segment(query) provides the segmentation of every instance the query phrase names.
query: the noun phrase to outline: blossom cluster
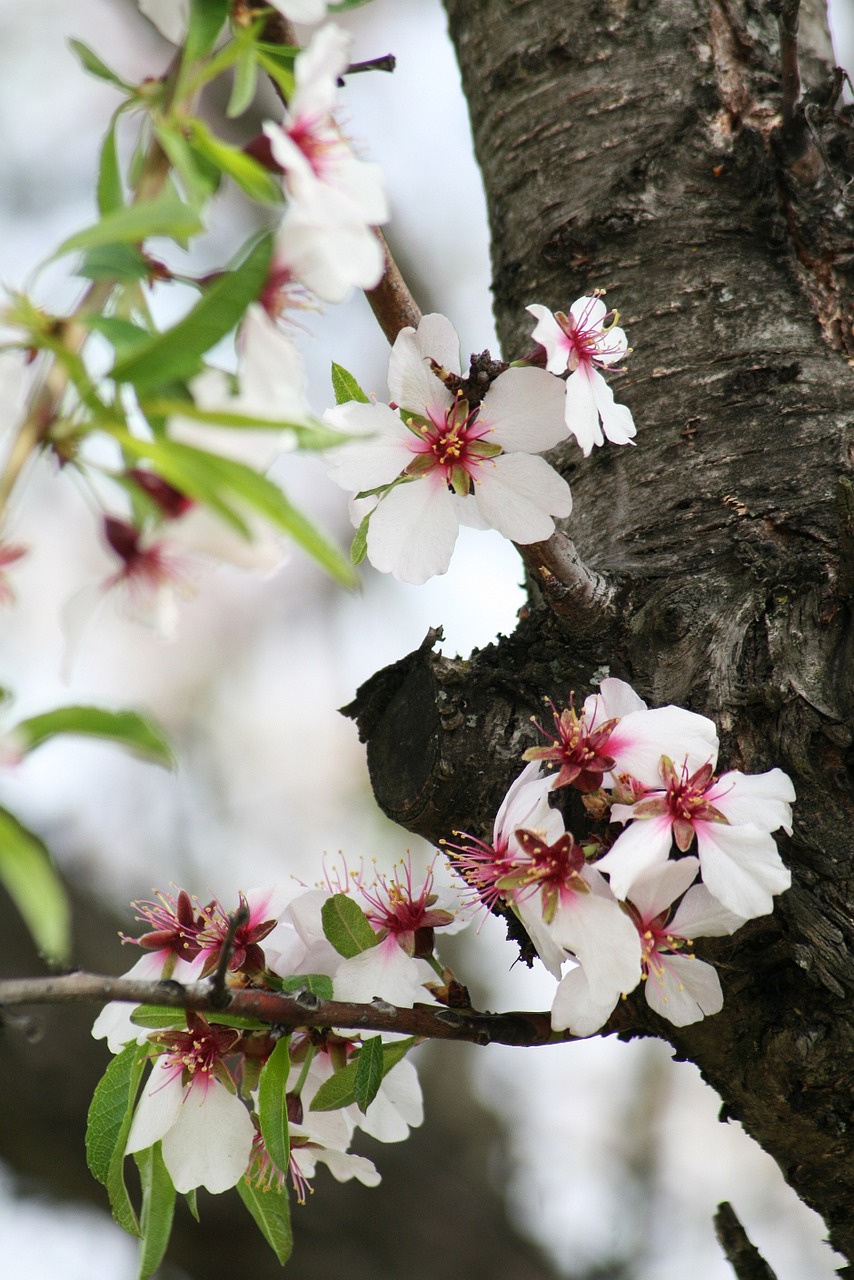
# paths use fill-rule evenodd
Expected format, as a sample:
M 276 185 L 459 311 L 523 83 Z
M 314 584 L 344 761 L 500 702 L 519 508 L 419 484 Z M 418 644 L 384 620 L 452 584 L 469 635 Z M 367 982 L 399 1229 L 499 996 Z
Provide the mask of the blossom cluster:
M 325 1033 L 299 1028 L 289 1036 L 289 1072 L 283 1085 L 290 1147 L 285 1168 L 266 1146 L 259 1114 L 259 1080 L 279 1041 L 266 1024 L 236 1026 L 227 1017 L 166 1011 L 166 1020 L 114 1001 L 97 1018 L 92 1031 L 117 1055 L 134 1043 L 152 1060 L 152 1069 L 134 1110 L 124 1153 L 131 1156 L 159 1144 L 174 1189 L 185 1194 L 200 1185 L 217 1194 L 244 1180 L 260 1189 L 282 1189 L 289 1178 L 301 1202 L 320 1163 L 326 1165 L 339 1182 L 354 1178 L 371 1187 L 381 1179 L 372 1161 L 349 1150 L 356 1128 L 385 1143 L 403 1140 L 424 1119 L 421 1092 L 414 1066 L 405 1056 L 413 1041 L 391 1037 L 383 1047 L 382 1078 L 364 1107 L 320 1093 L 336 1074 L 357 1064 L 365 1044 L 358 1032 L 342 1028 Z M 133 940 L 144 952 L 127 977 L 201 984 L 224 965 L 227 986 L 244 989 L 307 992 L 344 1002 L 365 1003 L 378 999 L 400 1007 L 436 1001 L 427 985 L 443 972 L 433 954 L 434 930 L 460 928 L 467 920 L 457 890 L 435 888 L 432 867 L 417 887 L 408 862 L 370 884 L 350 873 L 321 889 L 258 888 L 240 895 L 240 913 L 230 915 L 217 900 L 202 906 L 182 890 L 135 906 L 147 932 Z
M 606 438 L 615 444 L 629 444 L 636 431 L 630 410 L 619 404 L 599 370 L 617 363 L 628 351 L 626 336 L 598 294 L 576 300 L 567 316 L 534 304 L 526 309 L 539 321 L 532 335 L 545 357 L 545 368 L 533 366 L 543 359 L 538 353 L 513 365 L 490 360 L 487 352 L 473 358 L 463 377 L 459 340 L 449 319 L 437 313 L 423 317 L 417 328 L 403 328 L 393 345 L 387 380 L 392 399 L 386 404 L 354 399 L 326 412 L 326 422 L 348 436 L 351 442 L 329 452 L 331 479 L 354 494 L 351 513 L 373 567 L 416 585 L 447 570 L 461 525 L 494 530 L 521 545 L 544 541 L 554 532 L 554 519 L 570 516 L 572 500 L 568 484 L 540 454 L 574 435 L 586 455 Z
M 573 705 L 553 712 L 553 731 L 541 730 L 549 743 L 525 751 L 527 764 L 506 795 L 495 820 L 491 843 L 467 835 L 461 843 L 445 845 L 453 864 L 484 906 L 508 908 L 520 919 L 542 961 L 559 981 L 552 1009 L 552 1027 L 585 1037 L 602 1027 L 620 999 L 643 983 L 648 1005 L 677 1026 L 688 1025 L 720 1010 L 724 999 L 716 970 L 692 952 L 695 937 L 729 935 L 750 919 L 773 911 L 773 899 L 792 883 L 771 833 L 781 828 L 791 835 L 792 782 L 779 767 L 752 776 L 735 769 L 716 774 L 719 744 L 715 725 L 707 718 L 675 706 L 650 709 L 625 682 L 608 677 L 577 713 Z M 551 800 L 565 786 L 581 792 L 586 811 L 608 825 L 603 833 L 578 843 Z

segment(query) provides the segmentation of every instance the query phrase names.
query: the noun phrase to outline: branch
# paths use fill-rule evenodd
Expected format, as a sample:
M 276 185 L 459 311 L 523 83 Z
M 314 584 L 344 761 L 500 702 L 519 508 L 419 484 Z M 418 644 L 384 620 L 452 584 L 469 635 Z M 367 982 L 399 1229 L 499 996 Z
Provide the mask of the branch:
M 729 1202 L 721 1202 L 714 1217 L 715 1232 L 727 1259 L 732 1266 L 738 1280 L 776 1280 L 775 1274 L 761 1256 L 759 1252 L 749 1239 L 744 1228 Z
M 482 1013 L 474 1010 L 422 1005 L 400 1009 L 377 998 L 368 1005 L 321 999 L 307 990 L 291 996 L 265 990 L 248 988 L 218 992 L 209 980 L 185 985 L 172 981 L 152 982 L 80 972 L 65 975 L 0 981 L 0 1009 L 33 1004 L 58 1004 L 118 1000 L 133 1003 L 215 1012 L 224 1011 L 279 1026 L 327 1028 L 351 1027 L 371 1031 L 392 1031 L 427 1039 L 468 1041 L 485 1045 L 493 1042 L 524 1047 L 577 1039 L 567 1034 L 552 1032 L 549 1012 Z
M 384 269 L 380 282 L 374 289 L 366 291 L 366 297 L 381 328 L 389 343 L 393 344 L 400 330 L 408 326 L 417 327 L 421 319 L 421 312 L 392 256 L 384 236 L 378 228 L 373 229 L 382 247 L 384 255 Z
M 547 541 L 516 546 L 529 572 L 541 589 L 549 606 L 558 617 L 572 624 L 575 634 L 593 634 L 614 617 L 616 589 L 613 584 L 582 561 L 571 539 L 564 532 L 556 531 Z
M 800 0 L 778 0 L 771 8 L 777 13 L 780 43 L 782 80 L 782 115 L 784 128 L 788 129 L 793 122 L 796 106 L 800 98 L 801 86 L 799 66 L 798 38 Z

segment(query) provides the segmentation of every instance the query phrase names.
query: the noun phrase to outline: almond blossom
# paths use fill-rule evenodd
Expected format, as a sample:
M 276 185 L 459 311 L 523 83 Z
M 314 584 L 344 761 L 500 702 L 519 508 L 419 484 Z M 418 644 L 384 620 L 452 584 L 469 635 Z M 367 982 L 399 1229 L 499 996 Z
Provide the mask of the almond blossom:
M 566 423 L 587 457 L 595 446 L 603 446 L 605 438 L 618 445 L 630 443 L 637 432 L 631 413 L 626 406 L 615 403 L 613 392 L 598 370 L 613 366 L 628 353 L 626 334 L 617 324 L 618 314 L 614 312 L 610 319 L 599 292 L 577 299 L 570 308 L 569 316 L 562 312 L 553 313 L 542 305 L 534 304 L 525 308 L 538 320 L 531 337 L 546 349 L 546 368 L 555 375 L 567 371 L 565 409 Z
M 600 692 L 587 698 L 580 714 L 575 711 L 571 697 L 569 707 L 559 711 L 551 701 L 555 732 L 551 734 L 534 721 L 542 734 L 551 739 L 551 745 L 527 749 L 523 759 L 561 766 L 551 785 L 556 788 L 570 784 L 585 793 L 615 786 L 617 776 L 628 775 L 643 787 L 655 787 L 660 782 L 659 763 L 664 753 L 694 769 L 717 759 L 718 739 L 714 722 L 698 714 L 675 706 L 649 709 L 628 684 L 614 677 L 601 681 Z
M 246 1107 L 234 1091 L 234 1085 L 223 1059 L 232 1050 L 242 1034 L 235 1029 L 209 1024 L 205 1018 L 190 1011 L 187 1015 L 187 1030 L 156 1032 L 156 1038 L 165 1050 L 156 1060 L 136 1108 L 126 1146 L 126 1154 L 140 1152 L 162 1140 L 162 1156 L 176 1190 L 184 1194 L 201 1185 L 216 1194 L 236 1185 L 247 1169 L 256 1130 Z
M 448 318 L 435 314 L 424 317 L 417 328 L 405 327 L 394 342 L 389 365 L 390 405 L 352 401 L 326 412 L 325 420 L 354 438 L 348 445 L 328 451 L 331 479 L 374 503 L 367 516 L 366 552 L 375 568 L 417 585 L 448 568 L 461 523 L 495 530 L 521 544 L 546 540 L 554 530 L 554 518 L 569 515 L 572 503 L 568 484 L 537 453 L 558 443 L 563 436 L 561 384 L 542 370 L 510 367 L 494 378 L 481 400 L 461 377 L 459 340 Z
M 694 885 L 699 865 L 696 858 L 688 857 L 650 871 L 636 882 L 626 909 L 637 930 L 641 945 L 641 977 L 647 1002 L 658 1013 L 677 1026 L 686 1026 L 719 1011 L 724 1000 L 715 968 L 693 956 L 693 938 L 700 936 L 720 936 L 732 933 L 745 921 L 722 907 L 703 885 Z M 563 977 L 552 1008 L 552 1024 L 556 1030 L 570 1029 L 576 1035 L 591 1035 L 606 1022 L 618 1000 L 603 999 L 592 987 L 582 964 Z M 682 897 L 675 913 L 672 904 Z
M 284 171 L 287 194 L 296 203 L 321 193 L 342 216 L 369 225 L 378 225 L 388 220 L 388 208 L 380 166 L 358 159 L 335 118 L 338 80 L 349 64 L 351 37 L 335 24 L 328 24 L 316 32 L 307 47 L 297 56 L 294 66 L 295 88 L 290 98 L 282 125 L 267 121 L 264 127 L 276 164 Z
M 757 776 L 731 771 L 714 777 L 714 760 L 693 771 L 686 762 L 681 767 L 665 756 L 660 765 L 660 780 L 664 789 L 651 790 L 633 805 L 613 805 L 612 819 L 631 823 L 597 865 L 609 875 L 611 887 L 619 898 L 629 897 L 640 874 L 667 861 L 674 841 L 681 854 L 688 851 L 696 840 L 703 881 L 716 900 L 745 920 L 773 911 L 773 896 L 790 887 L 792 875 L 782 862 L 771 832 L 781 828 L 791 835 L 791 804 L 796 798 L 790 778 L 779 767 Z

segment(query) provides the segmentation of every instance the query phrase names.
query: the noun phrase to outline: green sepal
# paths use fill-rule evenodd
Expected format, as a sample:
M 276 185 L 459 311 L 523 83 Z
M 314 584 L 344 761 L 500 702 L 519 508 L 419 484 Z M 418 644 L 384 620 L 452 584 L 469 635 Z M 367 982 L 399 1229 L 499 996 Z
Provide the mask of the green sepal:
M 60 708 L 22 720 L 12 731 L 25 745 L 25 750 L 29 753 L 59 733 L 94 737 L 108 740 L 126 748 L 142 758 L 169 768 L 174 768 L 176 763 L 171 747 L 161 731 L 147 718 L 133 711 L 111 711 L 96 707 L 74 705 Z
M 332 362 L 331 371 L 331 380 L 337 406 L 338 405 L 354 401 L 362 403 L 370 403 L 370 398 L 363 390 L 353 375 L 337 363 Z
M 125 1186 L 123 1171 L 126 1145 L 141 1077 L 150 1052 L 150 1046 L 130 1044 L 112 1060 L 95 1090 L 87 1119 L 86 1144 L 87 1164 L 94 1177 L 107 1187 L 114 1219 L 129 1234 L 140 1235 L 139 1225 Z
M 354 566 L 358 566 L 364 560 L 367 553 L 367 539 L 370 521 L 373 511 L 369 511 L 362 520 L 352 540 L 350 553 L 351 561 Z
M 272 1185 L 264 1190 L 259 1188 L 244 1179 L 237 1183 L 237 1189 L 244 1204 L 281 1265 L 286 1263 L 292 1251 L 293 1240 L 287 1190 L 285 1186 Z
M 363 1050 L 344 1067 L 333 1075 L 320 1086 L 313 1098 L 309 1110 L 322 1111 L 339 1109 L 357 1102 L 355 1088 L 359 1066 L 359 1062 Z M 403 1040 L 382 1044 L 382 1079 L 400 1062 L 415 1042 L 415 1036 Z M 372 1048 L 371 1053 L 375 1054 L 376 1050 Z M 371 1079 L 375 1073 L 371 1070 Z
M 184 1194 L 184 1198 L 191 1215 L 198 1224 L 200 1221 L 197 1201 L 197 1189 L 193 1188 L 188 1192 Z
M 258 1116 L 261 1133 L 268 1156 L 279 1171 L 286 1175 L 289 1167 L 289 1133 L 287 1103 L 287 1088 L 290 1069 L 289 1037 L 283 1037 L 277 1043 L 261 1072 L 258 1089 Z
M 163 1258 L 170 1238 L 176 1197 L 176 1191 L 162 1157 L 161 1143 L 157 1142 L 154 1146 L 133 1155 L 139 1171 L 142 1193 L 142 1207 L 140 1217 L 140 1239 L 137 1280 L 146 1280 L 155 1273 Z
M 364 1041 L 358 1057 L 356 1075 L 353 1088 L 355 1102 L 359 1110 L 364 1114 L 376 1096 L 382 1082 L 384 1074 L 383 1043 L 378 1035 Z
M 321 912 L 323 931 L 326 938 L 338 953 L 346 958 L 351 958 L 376 945 L 378 941 L 377 936 L 364 913 L 353 899 L 342 893 L 333 895 L 324 902 Z
M 54 964 L 67 964 L 70 951 L 70 913 L 65 889 L 44 843 L 7 810 L 0 808 L 0 879 L 24 920 L 40 952 Z

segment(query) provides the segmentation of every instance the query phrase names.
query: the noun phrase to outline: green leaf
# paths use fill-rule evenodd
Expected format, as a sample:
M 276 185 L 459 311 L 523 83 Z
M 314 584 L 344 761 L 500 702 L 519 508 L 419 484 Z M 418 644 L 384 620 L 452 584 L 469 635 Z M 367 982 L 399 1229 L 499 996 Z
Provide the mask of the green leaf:
M 277 1043 L 261 1072 L 258 1090 L 258 1115 L 262 1137 L 269 1157 L 280 1172 L 287 1175 L 289 1165 L 289 1136 L 287 1102 L 287 1087 L 290 1068 L 289 1047 L 289 1037 L 283 1037 Z
M 378 1093 L 384 1075 L 383 1044 L 380 1036 L 374 1036 L 363 1042 L 358 1059 L 353 1091 L 355 1100 L 359 1110 L 364 1114 Z
M 131 1015 L 131 1021 L 140 1027 L 153 1030 L 186 1027 L 186 1012 L 182 1009 L 177 1009 L 170 1006 L 146 1005 L 135 1008 Z M 247 1016 L 229 1014 L 211 1010 L 204 1015 L 208 1022 L 243 1029 L 269 1029 L 269 1023 Z
M 27 751 L 31 751 L 58 734 L 72 734 L 106 739 L 126 748 L 142 758 L 169 768 L 175 768 L 175 758 L 168 742 L 160 730 L 147 718 L 133 711 L 111 711 L 92 706 L 71 705 L 25 719 L 14 728 L 15 735 L 23 738 Z
M 365 403 L 370 403 L 369 397 L 362 389 L 352 374 L 333 361 L 331 373 L 332 385 L 337 405 L 354 401 Z
M 337 3 L 328 4 L 328 13 L 334 13 L 343 12 L 347 10 L 359 7 L 370 2 L 370 0 L 338 0 Z
M 275 205 L 283 202 L 282 184 L 259 162 L 241 150 L 217 138 L 200 120 L 192 119 L 187 122 L 190 146 L 207 161 L 230 178 L 253 200 L 260 203 Z
M 97 188 L 97 201 L 99 212 L 102 217 L 124 206 L 124 195 L 116 145 L 116 129 L 119 113 L 115 113 L 101 148 Z
M 333 983 L 331 978 L 323 974 L 309 974 L 307 975 L 295 975 L 284 978 L 279 978 L 274 975 L 268 975 L 267 979 L 273 990 L 283 994 L 291 994 L 305 991 L 317 996 L 321 1000 L 333 1000 Z
M 337 952 L 346 958 L 351 958 L 377 944 L 378 939 L 366 916 L 353 899 L 341 892 L 330 897 L 324 902 L 321 913 L 324 935 Z
M 79 59 L 85 69 L 94 76 L 114 84 L 129 93 L 136 93 L 135 87 L 120 77 L 88 46 L 82 41 L 72 38 L 69 43 L 73 51 Z
M 206 56 L 214 46 L 230 10 L 229 0 L 191 0 L 190 16 L 187 35 L 185 41 L 182 62 L 182 69 Z
M 192 1217 L 199 1224 L 200 1218 L 197 1203 L 197 1189 L 193 1188 L 188 1192 L 184 1194 L 184 1198 Z
M 356 583 L 353 571 L 338 551 L 287 498 L 275 483 L 241 462 L 170 440 L 143 441 L 117 428 L 110 433 L 130 455 L 150 459 L 164 479 L 188 496 L 206 504 L 233 528 L 247 537 L 246 510 L 253 510 L 276 527 L 286 533 L 342 585 L 351 587 Z
M 141 1235 L 138 1265 L 138 1280 L 147 1280 L 157 1269 L 164 1256 L 171 1232 L 176 1195 L 175 1189 L 162 1157 L 161 1143 L 157 1142 L 154 1146 L 134 1155 L 139 1172 L 142 1189 L 142 1209 L 140 1217 Z
M 285 1264 L 290 1256 L 293 1244 L 287 1190 L 284 1186 L 280 1188 L 275 1186 L 262 1190 L 242 1179 L 236 1186 L 243 1202 L 281 1265 Z
M 144 415 L 162 418 L 174 416 L 189 418 L 213 427 L 294 432 L 298 448 L 314 451 L 340 446 L 351 438 L 326 426 L 321 422 L 312 420 L 309 424 L 292 422 L 288 420 L 257 416 L 253 414 L 225 409 L 203 409 L 195 405 L 192 400 L 170 400 L 159 397 L 151 399 L 141 399 L 139 403 Z
M 157 137 L 184 189 L 188 200 L 193 208 L 200 211 L 218 187 L 220 176 L 218 171 L 193 151 L 185 137 L 180 123 L 160 122 L 154 127 Z
M 322 1111 L 339 1109 L 357 1102 L 356 1093 L 356 1085 L 361 1055 L 364 1050 L 364 1045 L 360 1054 L 322 1084 L 315 1094 L 310 1105 L 310 1110 Z M 406 1039 L 382 1045 L 382 1079 L 403 1058 L 415 1042 L 414 1036 Z M 372 1064 L 366 1071 L 372 1080 L 375 1075 L 375 1069 Z M 365 1043 L 370 1045 L 375 1037 Z M 372 1048 L 371 1053 L 375 1054 L 376 1050 Z
M 358 566 L 364 559 L 367 553 L 367 537 L 369 528 L 369 524 L 373 511 L 369 511 L 365 516 L 361 522 L 352 540 L 350 553 L 351 561 L 354 566 Z
M 251 44 L 246 44 L 239 53 L 235 65 L 233 87 L 225 114 L 230 118 L 238 117 L 250 106 L 255 97 L 258 67 L 255 51 Z
M 0 809 L 0 879 L 14 902 L 41 952 L 55 964 L 67 963 L 70 949 L 70 914 L 65 890 L 44 843 L 5 809 Z
M 295 87 L 295 80 L 293 69 L 295 57 L 300 51 L 298 47 L 274 46 L 260 41 L 256 47 L 256 54 L 258 65 L 273 81 L 280 91 L 285 101 L 291 100 Z
M 117 208 L 102 217 L 98 223 L 66 239 L 55 252 L 54 258 L 71 252 L 120 243 L 140 243 L 150 236 L 168 236 L 184 246 L 189 238 L 204 229 L 195 210 L 180 200 L 173 191 L 167 189 L 151 200 L 137 202 L 129 206 Z
M 132 354 L 151 339 L 151 333 L 123 317 L 94 314 L 84 318 L 87 327 L 102 334 L 113 347 L 117 359 L 123 359 Z
M 107 1187 L 115 1220 L 130 1234 L 139 1235 L 139 1227 L 127 1193 L 123 1175 L 124 1153 L 131 1124 L 138 1087 L 149 1052 L 148 1045 L 130 1044 L 110 1063 L 105 1074 L 97 1086 L 88 1113 L 86 1139 L 87 1164 L 94 1177 Z
M 149 265 L 134 245 L 118 244 L 99 246 L 86 252 L 76 270 L 77 275 L 93 280 L 108 279 L 129 283 L 146 278 L 149 273 Z M 92 317 L 86 317 L 90 324 Z
M 248 305 L 260 295 L 266 279 L 272 252 L 272 238 L 264 235 L 255 245 L 238 268 L 224 273 L 206 289 L 202 297 L 186 316 L 170 329 L 154 336 L 146 347 L 116 363 L 108 375 L 117 381 L 133 383 L 141 393 L 171 382 L 187 380 L 199 371 L 202 356 L 239 323 Z

